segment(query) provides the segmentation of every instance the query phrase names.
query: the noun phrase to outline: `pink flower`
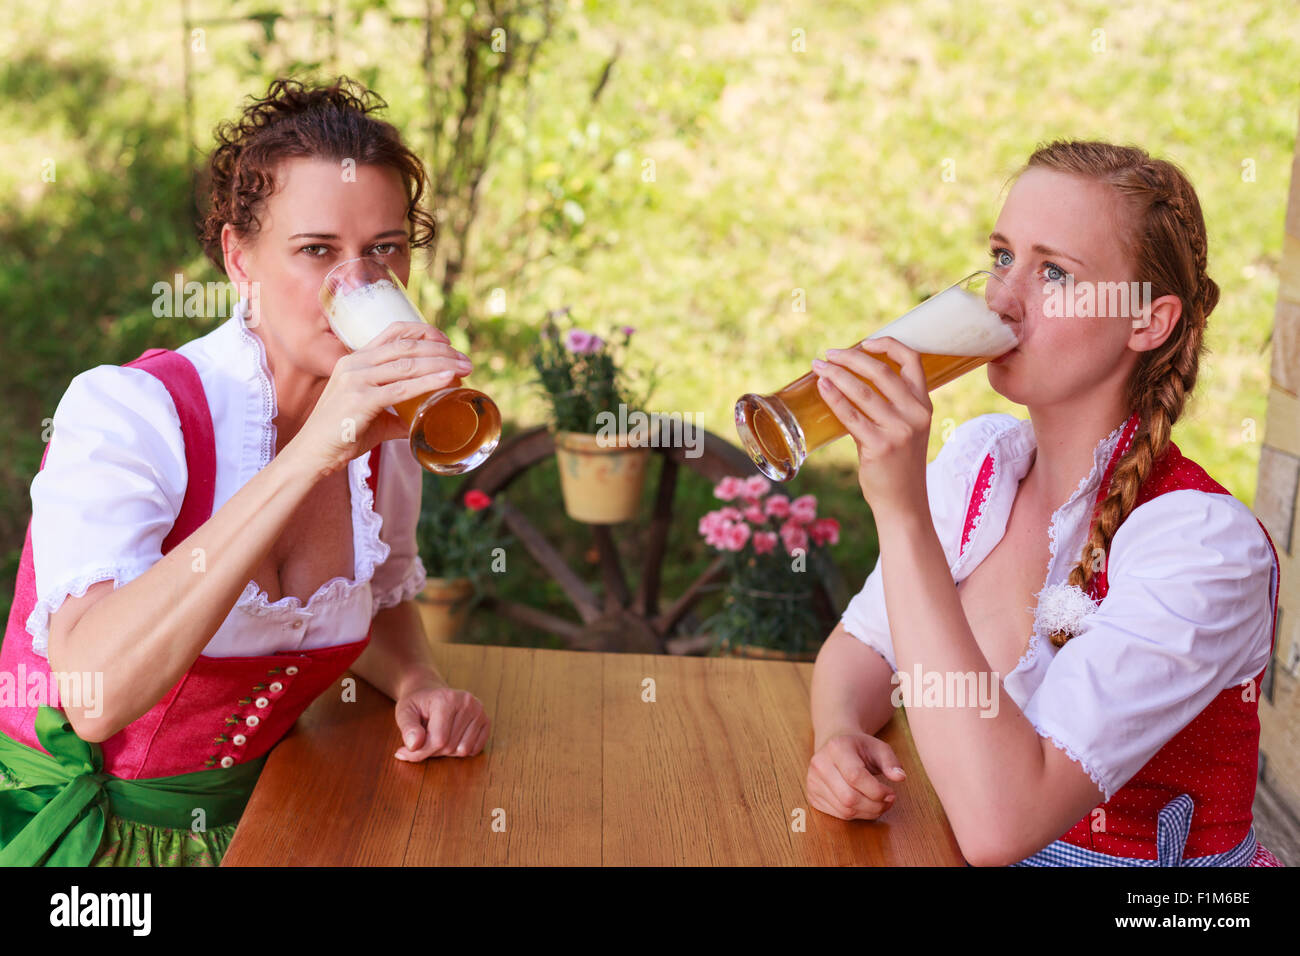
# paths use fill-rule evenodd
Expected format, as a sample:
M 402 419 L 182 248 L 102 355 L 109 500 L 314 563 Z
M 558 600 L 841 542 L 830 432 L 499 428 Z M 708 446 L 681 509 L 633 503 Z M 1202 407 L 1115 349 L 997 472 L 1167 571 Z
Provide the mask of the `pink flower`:
M 770 484 L 768 480 L 760 475 L 754 475 L 744 480 L 744 493 L 745 497 L 753 499 L 761 499 L 770 489 Z
M 793 501 L 790 506 L 791 517 L 801 525 L 805 525 L 815 520 L 817 501 L 814 495 L 809 494 L 801 496 Z
M 813 543 L 817 545 L 833 545 L 838 543 L 840 527 L 837 519 L 828 517 L 816 520 L 807 528 Z
M 790 503 L 787 496 L 778 494 L 774 494 L 768 498 L 765 504 L 766 514 L 778 519 L 783 519 L 789 517 L 790 513 Z
M 730 501 L 743 494 L 745 486 L 743 479 L 733 476 L 726 476 L 715 486 L 714 493 L 715 497 L 724 501 Z
M 620 330 L 624 336 L 629 337 L 636 332 L 634 327 L 624 325 Z
M 775 532 L 765 531 L 761 531 L 753 533 L 753 541 L 755 552 L 760 555 L 769 553 L 774 550 L 778 540 L 778 536 Z
M 740 510 L 734 507 L 728 506 L 716 511 L 724 521 L 731 522 L 739 522 L 743 520 L 743 516 Z
M 757 525 L 762 525 L 766 523 L 766 517 L 762 507 L 757 504 L 752 504 L 745 508 L 743 514 L 745 519 L 750 522 Z
M 580 329 L 570 329 L 566 338 L 566 348 L 577 355 L 596 351 L 605 344 L 600 337 Z
M 749 539 L 751 533 L 748 524 L 740 523 L 727 526 L 723 532 L 723 546 L 728 550 L 736 552 L 742 550 Z
M 794 554 L 798 549 L 806 553 L 809 546 L 808 536 L 804 529 L 792 518 L 784 523 L 780 530 L 780 536 L 786 551 L 790 554 Z
M 699 522 L 698 527 L 699 534 L 707 539 L 711 537 L 723 520 L 720 514 L 716 511 L 711 511 L 702 517 Z

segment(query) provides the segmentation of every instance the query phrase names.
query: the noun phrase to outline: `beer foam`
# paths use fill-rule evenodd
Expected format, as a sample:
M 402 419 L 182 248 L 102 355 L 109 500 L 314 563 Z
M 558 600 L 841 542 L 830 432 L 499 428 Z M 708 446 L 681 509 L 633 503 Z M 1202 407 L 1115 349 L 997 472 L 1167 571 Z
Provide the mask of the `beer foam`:
M 891 336 L 919 353 L 938 355 L 997 357 L 1018 345 L 1017 335 L 997 314 L 988 308 L 983 298 L 960 288 L 947 289 L 922 303 L 868 337 Z
M 392 323 L 398 321 L 423 321 L 405 294 L 392 282 L 385 278 L 338 295 L 334 298 L 331 319 L 332 328 L 344 344 L 353 351 L 362 348 Z

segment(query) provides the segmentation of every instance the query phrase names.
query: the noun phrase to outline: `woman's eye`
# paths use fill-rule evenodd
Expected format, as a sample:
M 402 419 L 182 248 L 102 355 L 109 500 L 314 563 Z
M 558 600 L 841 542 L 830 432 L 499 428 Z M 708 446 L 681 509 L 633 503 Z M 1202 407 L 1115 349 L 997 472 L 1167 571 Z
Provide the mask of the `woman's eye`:
M 379 252 L 378 255 L 389 255 L 396 251 L 398 247 L 396 243 L 380 243 L 372 247 L 372 251 L 376 251 L 376 252 L 382 248 L 386 248 L 388 252 Z
M 1002 249 L 995 249 L 990 251 L 990 255 L 994 260 L 995 264 L 1000 267 L 1010 265 L 1011 255 L 1008 250 Z
M 1051 263 L 1046 263 L 1045 274 L 1049 281 L 1054 282 L 1063 282 L 1069 275 L 1065 270 Z
M 306 253 L 311 257 L 320 257 L 320 255 L 311 252 L 310 250 L 322 250 L 321 256 L 327 248 L 322 245 L 309 245 L 301 248 L 300 251 Z

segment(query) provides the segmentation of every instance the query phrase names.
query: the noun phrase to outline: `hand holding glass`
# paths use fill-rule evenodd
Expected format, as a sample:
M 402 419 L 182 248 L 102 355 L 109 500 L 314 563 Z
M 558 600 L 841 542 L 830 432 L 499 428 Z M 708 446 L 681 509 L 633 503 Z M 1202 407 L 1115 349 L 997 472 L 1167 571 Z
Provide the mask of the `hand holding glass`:
M 1002 280 L 992 273 L 980 270 L 928 299 L 867 338 L 889 336 L 920 353 L 928 390 L 933 390 L 1017 347 L 1017 334 L 986 304 Z M 749 393 L 740 398 L 735 407 L 735 423 L 743 445 L 762 473 L 776 481 L 787 481 L 795 475 L 809 454 L 848 433 L 819 394 L 816 373 L 810 371 L 778 392 L 765 395 Z M 876 352 L 873 356 L 898 372 L 898 364 Z M 851 348 L 861 348 L 863 339 Z
M 411 452 L 425 469 L 438 474 L 451 475 L 469 472 L 489 457 L 500 441 L 501 415 L 495 403 L 481 391 L 463 387 L 457 376 L 444 388 L 394 404 L 393 409 L 409 427 Z M 409 298 L 403 285 L 389 267 L 376 258 L 364 257 L 344 261 L 328 272 L 320 289 L 320 300 L 333 332 L 349 350 L 357 351 L 393 322 L 426 322 Z

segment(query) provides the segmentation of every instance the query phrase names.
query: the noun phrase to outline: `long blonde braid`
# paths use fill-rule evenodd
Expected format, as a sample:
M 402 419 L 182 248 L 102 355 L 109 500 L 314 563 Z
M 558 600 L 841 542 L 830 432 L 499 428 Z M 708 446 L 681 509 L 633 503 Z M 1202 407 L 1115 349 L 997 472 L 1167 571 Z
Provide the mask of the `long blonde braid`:
M 1117 189 L 1129 211 L 1131 227 L 1124 241 L 1139 282 L 1151 282 L 1151 298 L 1176 294 L 1182 302 L 1182 317 L 1163 345 L 1143 354 L 1126 386 L 1126 408 L 1139 414 L 1139 423 L 1130 445 L 1115 467 L 1107 492 L 1093 520 L 1079 560 L 1069 574 L 1068 583 L 1086 590 L 1103 563 L 1114 535 L 1134 507 L 1139 489 L 1169 445 L 1171 432 L 1195 386 L 1204 343 L 1205 322 L 1219 300 L 1219 287 L 1207 274 L 1207 239 L 1203 215 L 1194 189 L 1182 170 L 1168 161 L 1154 159 L 1140 148 L 1085 141 L 1057 141 L 1037 149 L 1024 168 L 1045 168 L 1099 180 Z M 1059 632 L 1051 635 L 1053 644 L 1061 648 L 1073 635 Z

